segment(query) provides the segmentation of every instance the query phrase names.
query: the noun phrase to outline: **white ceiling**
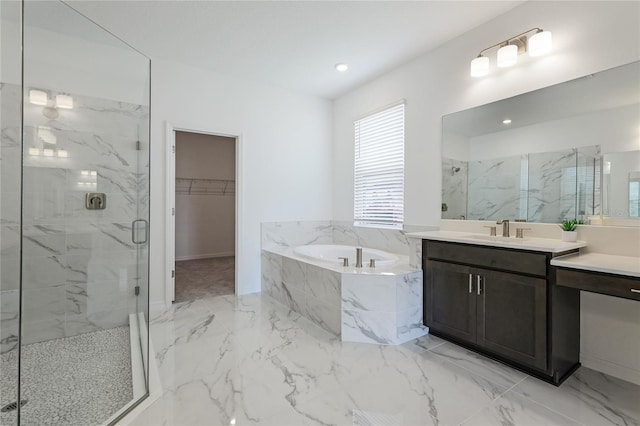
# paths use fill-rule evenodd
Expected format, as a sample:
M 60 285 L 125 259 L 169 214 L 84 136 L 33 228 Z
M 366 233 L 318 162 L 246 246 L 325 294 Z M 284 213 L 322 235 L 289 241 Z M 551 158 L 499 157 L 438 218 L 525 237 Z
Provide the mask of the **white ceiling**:
M 240 1 L 102 1 L 68 0 L 68 4 L 113 33 L 152 59 L 164 59 L 287 88 L 304 93 L 332 99 L 454 38 L 518 5 L 521 1 Z M 351 67 L 346 73 L 338 73 L 333 66 L 344 61 Z

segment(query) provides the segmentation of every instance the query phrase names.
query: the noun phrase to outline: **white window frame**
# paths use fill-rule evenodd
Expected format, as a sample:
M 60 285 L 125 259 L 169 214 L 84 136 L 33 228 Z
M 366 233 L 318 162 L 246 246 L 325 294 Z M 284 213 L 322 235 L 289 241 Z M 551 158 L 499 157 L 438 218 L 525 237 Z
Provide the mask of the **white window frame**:
M 362 117 L 354 122 L 354 226 L 360 226 L 398 229 L 402 229 L 404 224 L 405 126 L 405 101 L 401 100 Z

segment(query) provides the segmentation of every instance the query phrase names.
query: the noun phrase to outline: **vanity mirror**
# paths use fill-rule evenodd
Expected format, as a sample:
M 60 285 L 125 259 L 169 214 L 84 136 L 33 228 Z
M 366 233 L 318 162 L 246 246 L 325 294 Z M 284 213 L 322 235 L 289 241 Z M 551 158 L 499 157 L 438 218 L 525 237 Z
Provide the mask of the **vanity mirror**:
M 518 219 L 534 222 L 553 223 L 575 218 L 595 223 L 640 226 L 640 61 L 478 107 L 444 116 L 442 136 L 442 218 L 479 220 Z

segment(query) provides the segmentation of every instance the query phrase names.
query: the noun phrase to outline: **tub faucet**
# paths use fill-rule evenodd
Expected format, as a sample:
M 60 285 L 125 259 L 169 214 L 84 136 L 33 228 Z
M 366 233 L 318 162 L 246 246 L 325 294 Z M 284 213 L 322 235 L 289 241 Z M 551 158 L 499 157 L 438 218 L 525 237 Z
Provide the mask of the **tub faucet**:
M 501 224 L 503 225 L 503 229 L 502 236 L 505 237 L 509 237 L 509 220 L 505 219 L 503 219 L 501 220 L 496 222 L 496 224 Z
M 362 268 L 362 249 L 363 248 L 360 247 L 356 248 L 356 263 L 355 267 L 358 268 Z

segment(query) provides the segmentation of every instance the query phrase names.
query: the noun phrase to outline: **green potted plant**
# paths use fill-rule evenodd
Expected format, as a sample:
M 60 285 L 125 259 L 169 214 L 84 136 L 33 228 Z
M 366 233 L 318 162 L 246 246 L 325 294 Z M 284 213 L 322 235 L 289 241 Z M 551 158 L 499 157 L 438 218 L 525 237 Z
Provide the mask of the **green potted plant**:
M 574 219 L 566 219 L 568 220 L 563 220 L 561 224 L 559 225 L 562 230 L 562 241 L 569 242 L 573 242 L 577 241 L 577 232 L 576 230 L 577 226 L 583 224 L 583 221 Z

